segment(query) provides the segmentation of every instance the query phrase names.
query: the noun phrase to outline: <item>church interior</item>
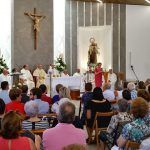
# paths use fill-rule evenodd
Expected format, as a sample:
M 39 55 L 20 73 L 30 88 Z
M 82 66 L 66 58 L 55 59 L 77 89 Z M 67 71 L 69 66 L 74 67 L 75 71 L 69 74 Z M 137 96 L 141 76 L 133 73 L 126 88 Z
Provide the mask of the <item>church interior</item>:
M 150 41 L 150 0 L 4 0 L 0 2 L 0 109 L 0 149 L 5 150 L 12 149 L 17 150 L 21 149 L 28 150 L 101 150 L 105 149 L 118 150 L 121 148 L 126 150 L 131 149 L 150 150 L 149 141 L 150 143 L 150 70 L 148 69 L 150 65 Z

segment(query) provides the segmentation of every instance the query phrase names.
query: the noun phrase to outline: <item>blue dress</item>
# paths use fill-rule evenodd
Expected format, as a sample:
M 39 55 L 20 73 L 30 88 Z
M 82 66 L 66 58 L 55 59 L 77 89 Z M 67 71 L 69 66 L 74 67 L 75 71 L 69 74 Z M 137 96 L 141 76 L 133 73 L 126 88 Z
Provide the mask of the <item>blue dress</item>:
M 141 142 L 143 139 L 144 138 L 149 135 L 150 135 L 150 126 L 148 122 L 149 122 L 148 120 L 149 118 L 139 118 L 137 119 L 132 122 L 125 125 L 122 131 L 122 137 L 127 140 L 135 141 L 136 142 L 141 143 Z

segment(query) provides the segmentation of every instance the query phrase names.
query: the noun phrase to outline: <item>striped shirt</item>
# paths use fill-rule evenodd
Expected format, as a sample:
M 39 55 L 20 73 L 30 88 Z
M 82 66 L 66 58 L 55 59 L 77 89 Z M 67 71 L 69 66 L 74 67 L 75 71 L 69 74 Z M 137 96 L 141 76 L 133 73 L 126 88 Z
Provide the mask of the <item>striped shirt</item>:
M 31 130 L 36 129 L 34 130 L 43 129 L 48 129 L 49 127 L 49 123 L 46 121 L 30 122 L 32 121 L 30 121 L 26 120 L 22 122 L 22 129 L 27 130 Z

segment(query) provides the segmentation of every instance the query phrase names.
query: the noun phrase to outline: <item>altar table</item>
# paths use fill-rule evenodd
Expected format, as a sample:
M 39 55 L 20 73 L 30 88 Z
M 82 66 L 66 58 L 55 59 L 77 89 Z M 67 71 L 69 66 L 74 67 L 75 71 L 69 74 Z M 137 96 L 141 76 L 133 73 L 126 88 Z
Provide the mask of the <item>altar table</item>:
M 48 93 L 50 93 L 50 89 L 49 89 L 51 86 L 51 96 L 55 95 L 56 93 L 56 89 L 55 89 L 57 84 L 61 84 L 66 87 L 70 89 L 80 89 L 82 88 L 82 84 L 81 84 L 82 82 L 82 78 L 80 77 L 76 77 L 71 76 L 67 77 L 52 77 L 51 80 L 51 84 L 50 81 L 50 77 L 46 77 L 45 84 L 47 85 L 48 89 Z

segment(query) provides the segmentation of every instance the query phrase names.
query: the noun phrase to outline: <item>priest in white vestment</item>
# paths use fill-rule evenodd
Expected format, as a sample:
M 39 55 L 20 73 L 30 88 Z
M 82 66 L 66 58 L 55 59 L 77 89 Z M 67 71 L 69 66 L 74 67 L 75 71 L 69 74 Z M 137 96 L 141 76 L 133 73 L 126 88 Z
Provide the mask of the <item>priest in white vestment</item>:
M 110 81 L 111 86 L 111 90 L 114 90 L 114 87 L 117 80 L 117 77 L 115 73 L 114 74 L 112 69 L 109 69 L 108 78 L 109 83 Z
M 36 87 L 38 87 L 42 84 L 45 84 L 46 75 L 47 75 L 43 68 L 42 69 L 42 65 L 40 63 L 37 67 L 37 69 L 33 72 L 33 76 L 36 77 Z
M 69 77 L 68 71 L 66 70 L 65 69 L 61 75 L 61 77 Z
M 10 84 L 8 85 L 11 85 L 11 78 L 7 69 L 5 68 L 4 67 L 3 72 L 4 73 L 0 74 L 0 84 L 1 86 L 1 82 L 6 81 Z
M 80 69 L 77 69 L 75 73 L 73 75 L 74 77 L 78 77 L 81 76 Z
M 24 65 L 22 71 L 21 69 L 21 73 L 24 74 L 19 78 L 23 79 L 24 83 L 23 84 L 28 86 L 29 91 L 30 90 L 35 87 L 35 84 L 33 80 L 33 77 L 30 71 L 29 72 L 29 67 L 26 63 L 26 65 Z

